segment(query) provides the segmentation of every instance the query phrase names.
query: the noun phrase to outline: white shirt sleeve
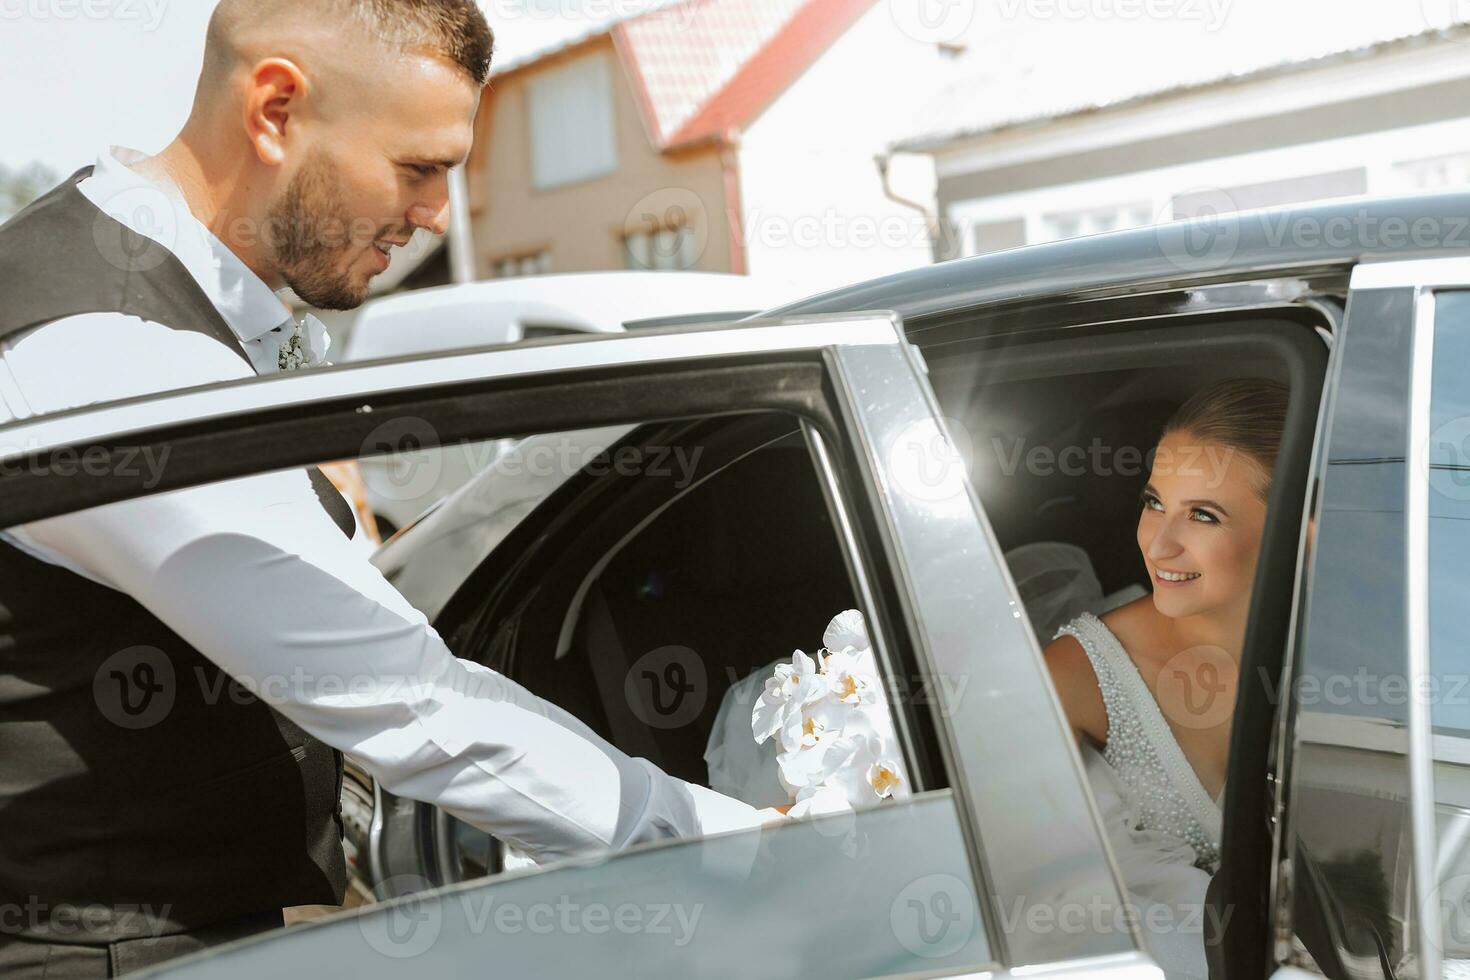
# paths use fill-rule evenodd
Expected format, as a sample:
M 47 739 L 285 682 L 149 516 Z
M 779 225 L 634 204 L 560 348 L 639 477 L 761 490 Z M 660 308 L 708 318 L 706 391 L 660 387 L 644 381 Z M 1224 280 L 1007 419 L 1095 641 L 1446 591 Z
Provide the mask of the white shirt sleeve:
M 410 606 L 326 515 L 303 471 L 293 469 L 121 502 L 30 524 L 8 533 L 97 580 L 128 593 L 239 682 L 319 739 L 354 757 L 391 792 L 431 803 L 514 844 L 541 861 L 661 838 L 760 826 L 762 814 L 749 806 L 670 776 L 644 760 L 630 758 L 567 713 L 492 670 L 455 658 L 422 614 Z M 179 373 L 148 388 L 149 363 L 175 361 L 157 353 L 163 339 L 137 369 L 132 383 L 146 390 L 181 386 Z M 54 374 L 13 370 L 13 378 L 33 407 L 40 401 L 56 411 L 54 388 L 40 398 L 24 382 Z M 75 364 L 77 348 L 67 344 L 65 364 Z

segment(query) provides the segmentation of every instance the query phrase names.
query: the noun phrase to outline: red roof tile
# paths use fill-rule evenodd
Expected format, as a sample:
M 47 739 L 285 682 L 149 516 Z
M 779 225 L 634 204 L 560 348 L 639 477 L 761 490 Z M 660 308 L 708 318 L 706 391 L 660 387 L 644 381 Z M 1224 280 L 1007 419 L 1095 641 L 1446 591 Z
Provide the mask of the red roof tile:
M 823 54 L 877 0 L 689 0 L 617 24 L 612 30 L 615 45 L 639 95 L 650 139 L 665 150 L 717 136 L 748 123 Z

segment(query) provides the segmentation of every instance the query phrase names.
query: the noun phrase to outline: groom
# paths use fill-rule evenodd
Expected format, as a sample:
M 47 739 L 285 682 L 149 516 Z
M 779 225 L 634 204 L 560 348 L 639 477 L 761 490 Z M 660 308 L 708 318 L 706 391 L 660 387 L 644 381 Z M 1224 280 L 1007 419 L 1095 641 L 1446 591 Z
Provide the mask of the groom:
M 453 657 L 435 631 L 351 545 L 356 523 L 341 497 L 314 471 L 263 475 L 101 507 L 0 532 L 0 976 L 110 976 L 281 924 L 282 906 L 341 903 L 345 882 L 338 797 L 345 751 L 394 793 L 431 802 L 544 860 L 651 840 L 761 824 L 757 811 L 624 755 L 570 716 L 489 670 Z M 494 39 L 474 0 L 220 0 L 209 26 L 202 75 L 185 129 L 156 157 L 111 150 L 0 228 L 0 422 L 166 389 L 246 378 L 321 357 L 322 337 L 296 324 L 274 292 L 287 287 L 318 308 L 352 309 L 416 229 L 446 231 L 448 170 L 466 158 Z M 269 698 L 219 696 L 229 677 Z

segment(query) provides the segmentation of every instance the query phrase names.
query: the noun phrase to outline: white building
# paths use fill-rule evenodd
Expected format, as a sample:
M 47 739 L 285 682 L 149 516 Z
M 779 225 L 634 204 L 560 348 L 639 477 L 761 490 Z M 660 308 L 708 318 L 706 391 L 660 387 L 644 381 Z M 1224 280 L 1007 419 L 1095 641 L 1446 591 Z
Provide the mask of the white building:
M 1238 11 L 1235 31 L 1184 30 L 1180 23 L 1131 25 L 1128 36 L 1096 23 L 1068 38 L 1061 23 L 1015 27 L 1009 44 L 1023 55 L 994 61 L 975 51 L 983 66 L 927 104 L 910 135 L 893 148 L 932 155 L 937 171 L 937 207 L 948 231 L 934 250 L 941 259 L 1209 213 L 1342 197 L 1413 193 L 1470 184 L 1470 26 L 1434 23 L 1435 4 L 1354 5 L 1300 1 Z

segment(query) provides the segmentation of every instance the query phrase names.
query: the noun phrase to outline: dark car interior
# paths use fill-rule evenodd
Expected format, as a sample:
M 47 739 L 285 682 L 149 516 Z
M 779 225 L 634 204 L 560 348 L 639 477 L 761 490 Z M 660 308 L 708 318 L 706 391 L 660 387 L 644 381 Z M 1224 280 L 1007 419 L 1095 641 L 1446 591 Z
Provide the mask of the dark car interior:
M 624 750 L 650 759 L 668 772 L 693 782 L 707 783 L 704 745 L 725 692 L 733 682 L 798 648 L 815 651 L 829 618 L 856 603 L 808 451 L 793 420 L 771 417 L 763 420 L 773 437 L 679 497 L 623 544 L 591 581 L 571 645 L 562 655 L 529 657 L 516 679 L 558 701 Z M 640 655 L 666 647 L 680 648 L 701 663 L 705 678 L 693 695 L 703 702 L 694 719 L 665 727 L 659 723 L 660 704 L 676 693 L 658 689 L 659 678 L 634 675 L 632 692 L 624 684 Z

